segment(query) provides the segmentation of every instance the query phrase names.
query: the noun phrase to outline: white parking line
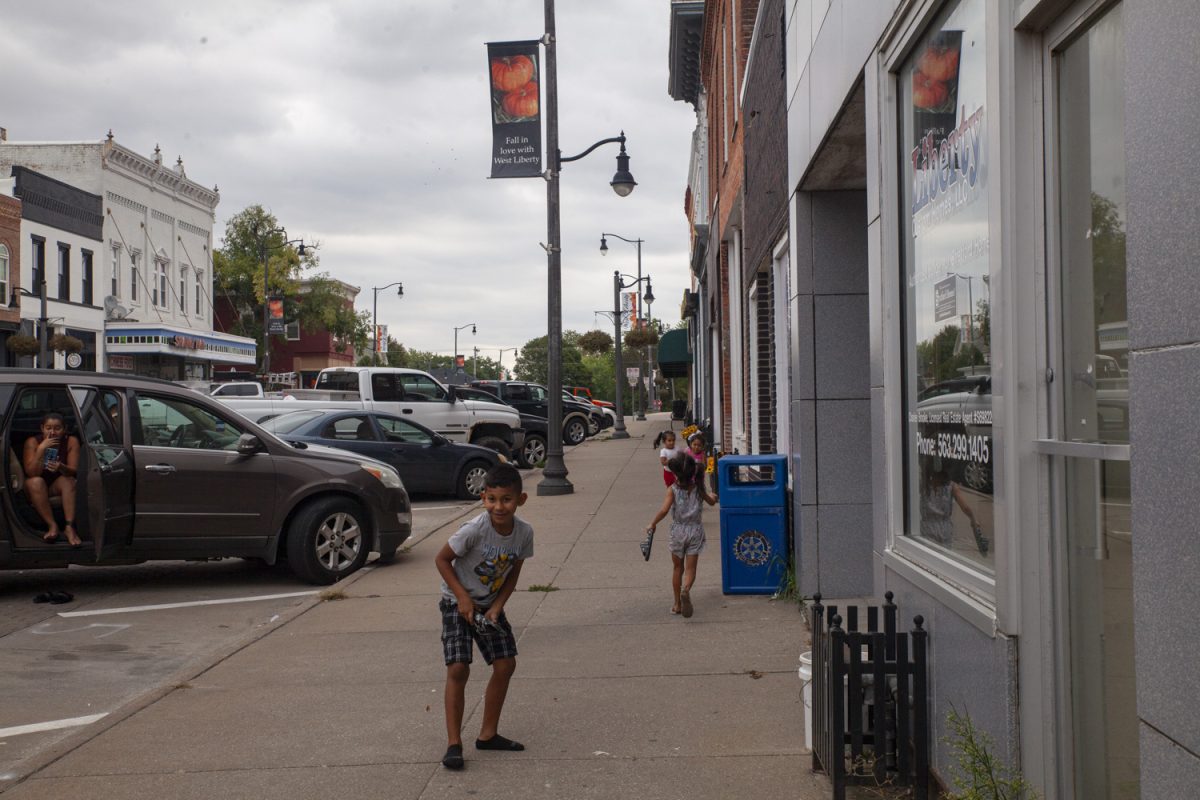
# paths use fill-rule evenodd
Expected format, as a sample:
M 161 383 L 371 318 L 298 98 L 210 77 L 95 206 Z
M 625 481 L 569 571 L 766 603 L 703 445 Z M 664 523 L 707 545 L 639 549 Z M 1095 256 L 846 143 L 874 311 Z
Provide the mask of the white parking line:
M 107 712 L 83 717 L 63 719 L 6 728 L 0 728 L 0 738 L 6 738 L 14 736 L 87 725 L 97 721 L 107 716 Z
M 228 604 L 290 598 L 318 594 L 320 590 L 307 591 L 257 596 L 149 605 L 68 612 L 60 612 L 59 616 L 65 618 L 127 613 L 202 606 Z

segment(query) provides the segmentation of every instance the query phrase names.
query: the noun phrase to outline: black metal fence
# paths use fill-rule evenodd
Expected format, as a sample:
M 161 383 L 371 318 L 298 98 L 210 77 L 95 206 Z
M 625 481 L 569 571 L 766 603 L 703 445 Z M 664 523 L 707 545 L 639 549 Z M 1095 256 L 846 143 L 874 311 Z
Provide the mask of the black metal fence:
M 897 632 L 893 594 L 888 591 L 883 607 L 866 606 L 866 631 L 859 631 L 860 607 L 847 607 L 844 621 L 836 606 L 823 606 L 818 593 L 812 606 L 813 676 L 812 702 L 813 770 L 827 772 L 832 783 L 834 800 L 844 800 L 847 785 L 912 786 L 914 800 L 927 800 L 929 793 L 929 729 L 927 679 L 928 634 L 923 628 L 924 618 L 916 615 L 911 633 Z

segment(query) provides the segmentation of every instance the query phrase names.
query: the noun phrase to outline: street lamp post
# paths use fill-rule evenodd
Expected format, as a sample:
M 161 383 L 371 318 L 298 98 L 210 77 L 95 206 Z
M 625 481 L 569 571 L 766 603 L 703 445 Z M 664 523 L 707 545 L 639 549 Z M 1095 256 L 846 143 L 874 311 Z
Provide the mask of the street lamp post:
M 547 455 L 542 479 L 537 488 L 538 495 L 560 495 L 574 492 L 563 457 L 561 429 L 562 423 L 562 364 L 561 252 L 560 194 L 559 175 L 563 163 L 581 159 L 600 146 L 609 143 L 620 143 L 620 151 L 617 157 L 617 170 L 610 184 L 618 196 L 627 196 L 637 185 L 629 171 L 629 157 L 626 152 L 624 134 L 599 141 L 576 156 L 562 157 L 559 147 L 557 95 L 555 0 L 545 0 L 545 61 L 546 141 L 549 164 L 545 176 L 547 183 L 547 202 L 548 312 L 547 354 L 548 358 L 548 410 Z
M 647 367 L 646 382 L 647 399 L 652 405 L 655 398 L 656 392 L 654 384 L 654 371 L 653 345 L 647 345 L 645 349 L 645 354 Z M 654 297 L 648 285 L 644 298 L 647 306 L 646 325 L 647 330 L 653 330 L 652 304 Z
M 285 228 L 280 227 L 260 232 L 257 222 L 254 227 L 254 235 L 259 241 L 260 250 L 264 271 L 263 326 L 264 339 L 263 344 L 263 371 L 264 379 L 269 380 L 270 370 L 270 346 L 269 342 L 270 330 L 269 271 L 268 251 L 283 249 L 293 244 L 299 244 L 298 254 L 301 258 L 306 255 L 307 249 L 303 239 L 289 240 Z M 269 246 L 267 239 L 274 234 L 281 234 L 283 242 Z
M 614 325 L 614 409 L 616 417 L 611 439 L 625 439 L 630 438 L 624 421 L 623 406 L 623 386 L 626 379 L 624 372 L 622 352 L 622 332 L 624 317 L 624 313 L 621 308 L 620 293 L 625 286 L 622 282 L 620 271 L 613 271 L 613 309 L 609 311 L 596 311 L 609 317 Z
M 626 239 L 621 234 L 600 233 L 600 255 L 608 255 L 608 235 L 623 241 L 637 246 L 637 281 L 622 288 L 629 288 L 629 285 L 641 285 L 642 281 L 646 281 L 646 294 L 641 295 L 647 303 L 654 302 L 654 295 L 650 289 L 650 276 L 642 277 L 642 243 L 645 239 Z M 634 406 L 637 410 L 636 420 L 641 421 L 646 420 L 646 401 L 641 391 L 641 379 L 644 375 L 644 359 L 639 358 L 637 367 L 638 377 L 638 386 L 634 394 Z M 638 302 L 634 309 L 634 327 L 642 327 L 642 303 Z
M 602 232 L 600 247 L 601 256 L 607 255 L 608 249 L 606 237 L 611 236 L 631 244 L 635 244 L 637 249 L 637 280 L 635 284 L 640 292 L 640 285 L 643 280 L 642 273 L 641 251 L 644 240 L 640 239 L 629 239 L 614 233 Z M 635 391 L 634 396 L 637 410 L 636 419 L 640 421 L 645 421 L 645 413 L 644 402 L 638 402 L 641 393 Z M 639 301 L 635 307 L 634 328 L 641 328 L 641 304 Z M 646 277 L 647 284 L 649 288 L 649 278 Z M 639 374 L 643 371 L 639 365 Z
M 397 296 L 403 297 L 404 293 L 402 282 L 394 282 L 382 287 L 373 287 L 373 350 L 372 365 L 378 365 L 379 343 L 379 332 L 377 320 L 377 300 L 378 292 L 388 289 L 394 286 L 399 286 Z
M 500 348 L 498 355 L 498 373 L 497 380 L 504 380 L 504 376 L 502 363 L 503 353 L 506 352 L 511 351 L 515 353 L 520 350 L 516 346 L 511 348 Z
M 452 357 L 453 366 L 455 370 L 458 368 L 458 349 L 457 344 L 458 332 L 470 326 L 472 335 L 476 335 L 476 323 L 468 323 L 454 328 L 454 350 Z

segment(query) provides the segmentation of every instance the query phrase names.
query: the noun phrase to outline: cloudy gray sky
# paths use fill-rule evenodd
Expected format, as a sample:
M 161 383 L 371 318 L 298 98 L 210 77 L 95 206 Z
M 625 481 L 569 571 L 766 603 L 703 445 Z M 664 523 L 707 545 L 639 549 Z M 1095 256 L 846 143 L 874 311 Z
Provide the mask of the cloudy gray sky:
M 10 141 L 99 140 L 112 128 L 118 142 L 148 156 L 160 144 L 167 164 L 182 156 L 189 177 L 222 192 L 213 234 L 219 247 L 227 218 L 256 202 L 270 209 L 292 236 L 321 241 L 321 269 L 362 288 L 357 306 L 370 311 L 373 287 L 402 279 L 406 296 L 379 292 L 379 318 L 405 346 L 450 353 L 454 326 L 476 322 L 478 334 L 459 333 L 459 351 L 491 356 L 546 333 L 546 186 L 541 179 L 489 180 L 491 138 L 485 42 L 537 38 L 544 32 L 543 0 L 215 0 L 183 6 L 161 0 L 123 0 L 117 3 L 47 0 L 6 7 L 0 45 L 10 66 L 0 110 Z M 669 0 L 558 0 L 557 11 L 561 150 L 568 156 L 625 129 L 637 190 L 620 199 L 609 188 L 617 149 L 609 144 L 562 172 L 563 327 L 582 330 L 612 325 L 592 312 L 612 305 L 612 271 L 636 272 L 636 248 L 612 239 L 605 259 L 597 252 L 601 230 L 643 240 L 643 271 L 653 276 L 656 315 L 673 325 L 688 277 L 683 197 L 694 116 L 690 106 L 672 101 L 666 91 Z

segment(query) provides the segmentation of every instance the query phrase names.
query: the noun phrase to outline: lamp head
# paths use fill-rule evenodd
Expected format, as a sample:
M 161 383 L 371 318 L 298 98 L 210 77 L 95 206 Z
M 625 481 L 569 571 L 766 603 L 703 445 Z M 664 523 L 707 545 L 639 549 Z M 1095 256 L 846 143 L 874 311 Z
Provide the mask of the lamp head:
M 610 184 L 617 195 L 621 197 L 627 197 L 633 190 L 637 184 L 629 170 L 629 157 L 626 151 L 624 141 L 622 141 L 619 153 L 617 157 L 617 170 Z
M 305 243 L 301 242 L 298 249 L 298 255 L 303 258 L 307 253 L 307 249 Z
M 475 324 L 472 324 L 471 332 L 474 336 L 476 333 L 476 328 Z
M 643 296 L 644 301 L 648 304 L 652 304 L 655 298 L 653 294 L 652 289 L 650 282 L 649 277 L 647 277 L 647 285 L 646 290 Z
M 400 283 L 398 289 L 397 296 L 403 297 L 404 293 L 404 288 L 402 283 Z
M 600 252 L 602 256 L 606 255 L 608 251 L 608 247 L 607 245 L 606 238 L 602 235 L 600 246 Z

